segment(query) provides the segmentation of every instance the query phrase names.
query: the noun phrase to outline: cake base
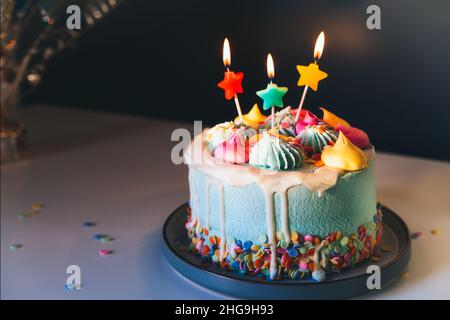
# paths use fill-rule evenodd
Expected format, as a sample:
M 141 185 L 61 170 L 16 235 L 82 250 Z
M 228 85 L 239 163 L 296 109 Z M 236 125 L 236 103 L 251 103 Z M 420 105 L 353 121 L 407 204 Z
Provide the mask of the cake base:
M 400 273 L 406 268 L 411 256 L 411 247 L 410 234 L 407 226 L 401 218 L 391 210 L 385 207 L 380 208 L 383 212 L 383 234 L 381 245 L 377 247 L 374 253 L 380 260 L 375 262 L 370 259 L 340 273 L 328 274 L 325 281 L 319 283 L 309 279 L 291 279 L 272 281 L 266 279 L 238 273 L 224 269 L 193 254 L 186 249 L 190 243 L 185 227 L 187 217 L 186 212 L 187 202 L 175 210 L 167 219 L 163 227 L 164 248 L 165 256 L 174 269 L 187 278 L 205 287 L 232 297 L 251 299 L 339 299 L 348 298 L 367 293 L 380 291 L 376 289 L 370 290 L 367 286 L 367 279 L 373 274 L 366 271 L 369 265 L 378 265 L 381 270 L 381 291 L 400 277 Z M 382 252 L 381 248 L 390 248 Z

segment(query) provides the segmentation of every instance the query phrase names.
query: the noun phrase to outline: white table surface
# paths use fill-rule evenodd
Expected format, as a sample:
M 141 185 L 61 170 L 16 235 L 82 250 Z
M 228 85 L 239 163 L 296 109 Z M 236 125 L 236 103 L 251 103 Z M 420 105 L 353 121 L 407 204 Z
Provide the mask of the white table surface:
M 178 275 L 165 260 L 162 250 L 162 224 L 172 210 L 188 199 L 187 167 L 171 164 L 170 153 L 173 144 L 169 138 L 173 129 L 190 125 L 172 122 L 82 111 L 73 109 L 38 106 L 16 111 L 16 117 L 22 120 L 28 128 L 30 147 L 30 159 L 1 166 L 1 299 L 219 299 L 227 297 L 203 288 Z M 388 154 L 378 152 L 376 168 L 378 199 L 398 213 L 407 223 L 411 231 L 423 231 L 426 236 L 412 243 L 412 257 L 408 269 L 409 275 L 382 291 L 362 298 L 391 299 L 450 298 L 450 171 L 449 163 Z M 73 264 L 81 266 L 82 290 L 65 291 L 66 267 Z M 46 205 L 39 214 L 23 220 L 17 219 L 17 214 L 30 208 L 37 201 Z M 92 239 L 94 233 L 106 233 L 116 239 L 105 245 Z M 114 250 L 114 254 L 101 258 L 96 251 L 103 248 Z M 81 226 L 86 220 L 99 223 L 94 227 L 85 229 Z M 23 244 L 22 248 L 11 252 L 9 244 Z M 430 229 L 440 229 L 440 234 L 436 236 L 430 233 Z

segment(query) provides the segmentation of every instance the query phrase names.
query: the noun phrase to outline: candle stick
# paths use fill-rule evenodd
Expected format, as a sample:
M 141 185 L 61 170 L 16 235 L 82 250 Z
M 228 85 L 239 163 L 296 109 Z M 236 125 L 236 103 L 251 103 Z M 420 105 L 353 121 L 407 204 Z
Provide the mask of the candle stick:
M 272 84 L 274 76 L 275 76 L 274 64 L 273 59 L 270 53 L 269 53 L 267 57 L 267 63 L 266 61 L 267 67 L 267 71 L 268 77 L 270 81 L 270 84 Z M 271 127 L 273 130 L 274 124 L 274 114 L 275 108 L 272 104 L 271 109 Z
M 319 69 L 317 62 L 320 58 L 322 54 L 324 46 L 325 38 L 323 30 L 317 38 L 314 50 L 314 57 L 315 61 L 307 66 L 297 66 L 298 71 L 300 74 L 300 78 L 297 84 L 299 86 L 305 86 L 303 90 L 302 96 L 296 113 L 295 122 L 299 121 L 299 117 L 309 88 L 310 87 L 315 91 L 317 91 L 318 84 L 321 80 L 325 79 L 328 75 L 324 72 Z
M 273 130 L 274 124 L 274 119 L 275 107 L 283 107 L 282 97 L 283 97 L 289 89 L 286 87 L 278 87 L 274 82 L 273 84 L 273 79 L 275 75 L 274 66 L 273 60 L 271 54 L 268 54 L 267 59 L 267 71 L 268 77 L 270 81 L 266 89 L 258 91 L 256 94 L 264 100 L 263 107 L 264 110 L 271 108 L 271 127 Z
M 231 55 L 229 42 L 227 38 L 225 38 L 223 48 L 223 62 L 226 69 L 224 79 L 217 85 L 225 91 L 225 97 L 228 101 L 234 98 L 234 100 L 236 107 L 240 122 L 243 123 L 243 117 L 237 93 L 243 93 L 242 82 L 244 74 L 240 72 L 235 73 L 229 69 L 231 62 Z

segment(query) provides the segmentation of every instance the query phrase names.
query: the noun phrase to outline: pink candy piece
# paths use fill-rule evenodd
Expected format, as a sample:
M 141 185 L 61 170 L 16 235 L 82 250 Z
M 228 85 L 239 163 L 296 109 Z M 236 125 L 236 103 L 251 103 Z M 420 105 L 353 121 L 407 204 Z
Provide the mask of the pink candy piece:
M 347 127 L 340 125 L 338 125 L 338 131 L 342 131 L 343 133 L 353 144 L 362 149 L 368 146 L 369 144 L 369 138 L 367 134 L 363 131 L 355 127 Z
M 249 160 L 249 144 L 243 145 L 241 144 L 237 135 L 233 135 L 229 140 L 224 142 L 217 146 L 214 150 L 214 157 L 225 161 L 230 163 L 239 164 L 247 163 Z
M 99 250 L 98 253 L 101 256 L 105 256 L 109 255 L 113 253 L 113 251 L 111 250 L 101 249 L 103 250 Z
M 318 119 L 314 114 L 307 110 L 303 109 L 300 114 L 300 120 L 296 122 L 295 126 L 295 130 L 297 135 L 302 131 L 303 131 L 306 126 L 311 125 L 315 125 L 318 123 Z
M 299 266 L 300 270 L 301 270 L 303 271 L 308 269 L 308 263 L 304 262 L 305 261 L 300 261 Z
M 312 242 L 313 241 L 313 237 L 310 235 L 305 235 L 304 240 L 307 242 Z

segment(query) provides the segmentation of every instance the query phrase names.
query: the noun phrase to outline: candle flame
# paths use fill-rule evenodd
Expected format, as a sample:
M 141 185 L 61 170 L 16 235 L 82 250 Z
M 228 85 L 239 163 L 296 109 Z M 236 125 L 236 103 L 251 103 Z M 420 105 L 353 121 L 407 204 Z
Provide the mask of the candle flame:
M 325 40 L 325 36 L 323 31 L 322 31 L 317 38 L 314 50 L 314 57 L 317 61 L 318 60 L 321 58 L 323 52 Z
M 231 58 L 230 47 L 229 42 L 227 38 L 224 39 L 223 50 L 223 62 L 225 66 L 230 66 L 231 64 Z
M 273 79 L 275 75 L 274 66 L 273 58 L 272 57 L 270 53 L 269 53 L 267 57 L 267 74 L 269 78 L 269 79 Z

